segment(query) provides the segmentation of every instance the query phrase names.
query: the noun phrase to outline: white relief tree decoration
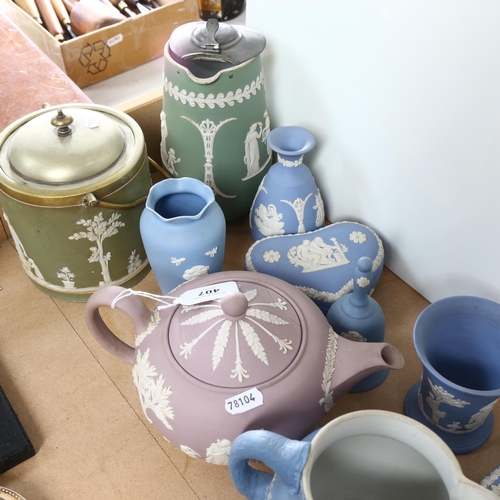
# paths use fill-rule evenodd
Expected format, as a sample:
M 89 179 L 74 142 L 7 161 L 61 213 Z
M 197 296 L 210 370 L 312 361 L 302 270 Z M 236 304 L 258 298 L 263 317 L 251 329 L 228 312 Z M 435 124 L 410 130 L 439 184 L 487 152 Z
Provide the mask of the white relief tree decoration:
M 90 247 L 91 255 L 88 259 L 89 263 L 98 262 L 101 266 L 101 273 L 105 284 L 111 283 L 112 281 L 109 271 L 109 262 L 111 259 L 111 252 L 104 252 L 104 240 L 118 233 L 120 228 L 125 226 L 124 222 L 119 221 L 121 214 L 114 212 L 107 221 L 103 219 L 102 211 L 92 219 L 81 219 L 75 223 L 83 226 L 88 230 L 75 233 L 67 239 L 74 240 L 86 239 L 97 244 L 95 247 Z
M 288 200 L 279 200 L 291 206 L 295 213 L 298 221 L 298 226 L 297 233 L 306 233 L 304 222 L 304 218 L 305 206 L 308 200 L 312 195 L 314 193 L 309 193 L 305 199 L 298 198 L 292 202 Z
M 445 417 L 446 413 L 438 409 L 441 404 L 446 404 L 453 407 L 462 408 L 470 403 L 456 398 L 441 386 L 434 385 L 428 377 L 428 382 L 430 386 L 431 390 L 428 395 L 426 401 L 432 411 L 431 420 L 434 424 L 438 425 L 440 419 Z
M 168 420 L 174 420 L 174 413 L 169 401 L 172 391 L 170 387 L 165 387 L 163 374 L 158 376 L 155 366 L 151 365 L 149 359 L 150 349 L 148 348 L 142 356 L 140 349 L 137 353 L 136 363 L 133 368 L 133 379 L 138 391 L 144 414 L 150 423 L 153 423 L 147 413 L 148 409 L 152 411 L 155 415 L 164 425 L 168 430 L 174 430 Z
M 200 123 L 198 123 L 186 116 L 181 117 L 194 125 L 200 133 L 202 137 L 204 148 L 205 163 L 204 166 L 204 183 L 210 187 L 218 195 L 225 198 L 234 198 L 236 195 L 228 195 L 221 192 L 215 183 L 214 170 L 214 166 L 213 162 L 214 158 L 213 148 L 214 146 L 215 136 L 222 126 L 229 122 L 236 120 L 236 118 L 229 118 L 222 121 L 217 125 L 212 121 L 208 119 L 204 120 Z
M 128 259 L 129 264 L 128 264 L 127 268 L 127 272 L 130 274 L 134 273 L 135 271 L 139 270 L 143 262 L 136 250 L 133 250 L 131 254 Z
M 485 421 L 491 412 L 496 403 L 497 403 L 498 399 L 482 408 L 478 412 L 471 416 L 469 422 L 465 426 L 465 428 L 472 431 L 480 427 Z
M 75 283 L 74 282 L 75 274 L 67 267 L 63 267 L 57 273 L 57 277 L 62 281 L 65 288 L 74 288 Z
M 243 318 L 236 321 L 226 319 L 220 304 L 185 306 L 182 311 L 190 311 L 196 309 L 208 309 L 192 316 L 183 322 L 181 326 L 197 325 L 216 319 L 215 321 L 190 342 L 183 343 L 180 347 L 180 355 L 187 359 L 192 355 L 193 350 L 202 338 L 214 331 L 215 337 L 212 352 L 212 368 L 214 372 L 226 353 L 230 335 L 234 334 L 236 347 L 235 358 L 235 366 L 231 373 L 231 378 L 237 378 L 240 383 L 250 376 L 242 364 L 240 341 L 242 337 L 252 352 L 263 364 L 268 365 L 267 355 L 261 342 L 259 334 L 254 327 L 255 325 L 261 333 L 270 337 L 278 346 L 280 351 L 284 354 L 293 349 L 292 340 L 283 339 L 273 333 L 266 327 L 265 323 L 276 325 L 289 325 L 286 320 L 258 307 L 265 306 L 286 310 L 287 304 L 280 299 L 270 303 L 250 303 L 257 295 L 256 290 L 244 292 L 248 302 L 248 307 Z

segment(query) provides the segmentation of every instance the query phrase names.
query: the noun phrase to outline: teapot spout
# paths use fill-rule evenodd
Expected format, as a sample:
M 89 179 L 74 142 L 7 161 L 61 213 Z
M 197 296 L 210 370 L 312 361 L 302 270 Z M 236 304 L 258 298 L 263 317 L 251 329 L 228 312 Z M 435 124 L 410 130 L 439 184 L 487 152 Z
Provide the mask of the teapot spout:
M 403 368 L 405 364 L 403 356 L 396 348 L 389 344 L 384 342 L 357 342 L 338 336 L 338 346 L 335 364 L 335 369 L 331 381 L 331 385 L 334 401 L 338 399 L 366 377 L 382 370 L 399 370 Z

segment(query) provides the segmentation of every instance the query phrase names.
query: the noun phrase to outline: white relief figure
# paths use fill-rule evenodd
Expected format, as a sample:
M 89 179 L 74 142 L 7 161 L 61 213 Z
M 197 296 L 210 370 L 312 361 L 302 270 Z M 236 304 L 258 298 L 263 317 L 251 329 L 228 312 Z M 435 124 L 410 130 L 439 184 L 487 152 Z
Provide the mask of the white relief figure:
M 167 429 L 173 430 L 169 421 L 174 419 L 173 409 L 170 405 L 169 399 L 172 394 L 171 387 L 165 387 L 163 374 L 158 376 L 155 366 L 150 364 L 149 359 L 149 347 L 142 356 L 140 349 L 137 352 L 137 361 L 133 368 L 133 379 L 137 388 L 142 408 L 145 415 L 149 422 L 153 423 L 146 411 L 151 410 Z
M 216 134 L 222 126 L 229 122 L 236 120 L 236 118 L 229 118 L 222 121 L 217 125 L 212 121 L 208 119 L 198 123 L 186 116 L 181 117 L 192 123 L 197 128 L 201 135 L 203 140 L 205 161 L 204 168 L 204 183 L 210 187 L 218 195 L 225 198 L 234 198 L 236 195 L 228 195 L 221 192 L 216 185 L 214 175 L 214 166 L 213 162 L 214 158 L 213 148 Z
M 218 252 L 218 248 L 216 247 L 211 250 L 205 253 L 205 255 L 211 257 L 215 257 L 215 256 Z
M 331 382 L 335 368 L 335 364 L 338 345 L 337 335 L 331 327 L 329 327 L 328 339 L 322 381 L 321 387 L 324 393 L 324 397 L 318 403 L 324 407 L 324 411 L 327 412 L 334 406 L 333 397 L 333 391 L 331 391 Z
M 197 265 L 185 271 L 183 275 L 183 279 L 187 281 L 193 280 L 194 279 L 205 275 L 208 274 L 209 268 L 209 266 L 207 266 Z
M 191 448 L 185 445 L 180 445 L 180 449 L 187 455 L 193 458 L 200 458 L 201 456 Z
M 121 214 L 114 212 L 106 222 L 101 212 L 92 219 L 82 219 L 76 222 L 77 225 L 81 225 L 88 229 L 84 232 L 77 232 L 67 238 L 73 240 L 87 239 L 92 242 L 96 242 L 97 247 L 90 247 L 91 255 L 88 259 L 89 263 L 98 262 L 101 266 L 101 273 L 103 277 L 101 284 L 106 284 L 111 283 L 112 279 L 109 273 L 109 262 L 111 258 L 111 252 L 104 253 L 104 240 L 118 233 L 120 228 L 125 226 L 124 222 L 119 221 Z
M 429 378 L 428 380 L 431 390 L 427 396 L 426 401 L 432 411 L 431 420 L 435 425 L 438 425 L 440 419 L 445 417 L 446 413 L 440 410 L 439 407 L 442 404 L 446 404 L 455 407 L 462 408 L 470 403 L 462 400 L 456 399 L 453 395 L 446 391 L 443 387 L 432 384 L 431 380 Z
M 334 245 L 330 245 L 324 242 L 322 238 L 318 236 L 311 240 L 305 239 L 300 245 L 291 247 L 287 254 L 290 263 L 297 267 L 301 266 L 303 268 L 302 273 L 313 272 L 344 265 L 350 262 L 345 255 L 348 250 L 346 246 L 338 243 L 337 238 L 330 238 Z
M 231 106 L 242 103 L 244 99 L 249 100 L 254 96 L 264 87 L 263 69 L 258 76 L 249 85 L 245 85 L 244 89 L 236 89 L 236 91 L 230 91 L 226 94 L 220 93 L 216 94 L 210 93 L 206 96 L 202 93 L 195 94 L 194 92 L 189 92 L 184 89 L 180 89 L 177 85 L 175 85 L 166 78 L 164 80 L 164 90 L 172 97 L 183 104 L 187 104 L 191 107 L 197 106 L 201 108 L 207 107 L 213 109 L 217 106 L 223 109 L 226 105 Z
M 316 209 L 316 227 L 320 227 L 324 222 L 325 216 L 324 203 L 320 193 L 318 192 L 315 196 L 315 200 L 316 202 L 313 208 Z
M 165 112 L 162 110 L 160 114 L 161 128 L 161 143 L 160 152 L 163 165 L 166 170 L 174 177 L 178 177 L 178 173 L 175 169 L 175 164 L 180 163 L 181 159 L 176 157 L 175 151 L 171 147 L 167 152 L 166 145 L 166 140 L 168 136 L 168 131 Z
M 263 255 L 263 260 L 268 263 L 275 263 L 279 261 L 282 255 L 278 252 L 280 251 L 272 250 L 267 250 Z
M 359 231 L 354 231 L 350 233 L 349 238 L 353 243 L 361 244 L 365 242 L 367 238 L 365 234 L 363 232 Z
M 261 204 L 254 210 L 255 214 L 254 219 L 257 227 L 264 236 L 272 236 L 284 234 L 284 222 L 281 222 L 283 215 L 277 211 L 276 206 L 272 204 L 268 205 L 267 207 Z
M 484 422 L 491 412 L 498 400 L 496 400 L 482 408 L 476 414 L 472 415 L 468 423 L 464 427 L 469 430 L 474 430 L 480 427 Z
M 298 228 L 297 233 L 301 234 L 306 232 L 304 224 L 304 216 L 305 206 L 312 193 L 309 193 L 305 199 L 298 198 L 292 202 L 288 200 L 279 200 L 289 205 L 293 208 L 296 215 L 298 223 Z
M 62 281 L 64 288 L 70 289 L 75 287 L 75 281 L 74 283 L 75 274 L 67 267 L 63 267 L 57 273 L 57 277 Z
M 217 465 L 228 465 L 228 460 L 229 454 L 232 442 L 228 439 L 224 439 L 220 440 L 218 439 L 216 443 L 212 443 L 210 447 L 206 451 L 206 462 Z
M 210 333 L 215 335 L 212 353 L 212 368 L 214 372 L 226 354 L 229 338 L 233 333 L 236 343 L 235 366 L 231 373 L 231 378 L 237 378 L 240 383 L 251 376 L 243 365 L 240 346 L 240 340 L 244 340 L 250 348 L 254 356 L 264 364 L 269 365 L 267 355 L 259 335 L 267 335 L 276 343 L 283 354 L 287 354 L 293 347 L 291 340 L 281 338 L 266 327 L 266 323 L 276 325 L 289 325 L 288 321 L 259 307 L 260 306 L 269 306 L 286 311 L 286 303 L 279 298 L 276 302 L 266 303 L 251 303 L 257 295 L 255 289 L 244 293 L 248 303 L 248 307 L 243 318 L 238 320 L 230 320 L 225 318 L 220 304 L 211 304 L 207 311 L 205 305 L 187 306 L 189 310 L 198 309 L 202 311 L 181 323 L 181 326 L 195 325 L 207 322 L 211 322 L 209 326 L 190 342 L 186 342 L 181 345 L 179 354 L 187 360 L 191 355 L 193 350 L 201 339 Z M 187 309 L 184 305 L 182 312 Z M 210 321 L 216 319 L 215 324 Z
M 262 136 L 263 130 L 263 126 L 261 122 L 258 122 L 251 125 L 250 129 L 247 134 L 245 140 L 245 151 L 244 162 L 247 168 L 247 175 L 243 179 L 248 179 L 256 175 L 260 170 L 260 159 L 259 140 Z
M 45 282 L 45 279 L 41 272 L 35 263 L 33 259 L 28 256 L 24 247 L 17 234 L 12 226 L 6 213 L 3 210 L 3 215 L 6 222 L 8 226 L 17 251 L 21 261 L 23 267 L 28 274 L 37 281 L 41 281 Z
M 352 341 L 359 342 L 367 342 L 367 339 L 358 332 L 349 330 L 351 331 L 341 333 L 341 337 L 345 338 Z
M 172 257 L 171 260 L 172 264 L 174 264 L 175 266 L 179 266 L 187 259 L 183 258 L 178 258 Z
M 143 262 L 136 250 L 133 250 L 128 259 L 129 265 L 128 263 L 127 269 L 127 273 L 131 274 L 135 272 L 141 268 Z

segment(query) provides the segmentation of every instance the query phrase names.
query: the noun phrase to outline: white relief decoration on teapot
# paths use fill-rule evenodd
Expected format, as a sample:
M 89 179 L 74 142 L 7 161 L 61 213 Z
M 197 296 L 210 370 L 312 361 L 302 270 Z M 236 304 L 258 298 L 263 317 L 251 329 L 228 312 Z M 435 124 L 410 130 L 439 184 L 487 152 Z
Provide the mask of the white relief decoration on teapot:
M 264 236 L 282 235 L 286 232 L 283 228 L 285 223 L 281 221 L 283 215 L 277 211 L 276 206 L 273 204 L 268 205 L 267 207 L 261 204 L 254 210 L 255 215 L 254 219 L 257 227 Z
M 352 341 L 361 342 L 367 342 L 367 339 L 358 332 L 349 330 L 351 331 L 340 333 L 341 337 L 345 338 Z
M 331 391 L 331 383 L 335 367 L 335 363 L 338 346 L 337 335 L 330 326 L 328 334 L 328 340 L 326 352 L 325 363 L 321 387 L 324 393 L 324 397 L 319 401 L 319 405 L 323 405 L 325 413 L 329 411 L 334 406 L 333 397 L 333 391 Z
M 354 231 L 350 233 L 349 238 L 353 243 L 361 244 L 365 242 L 367 239 L 367 235 L 360 231 Z
M 191 448 L 185 445 L 179 445 L 180 449 L 187 455 L 193 458 L 200 458 L 201 456 Z
M 348 264 L 350 262 L 345 255 L 349 248 L 343 244 L 338 242 L 336 238 L 332 237 L 329 241 L 333 241 L 333 245 L 326 244 L 319 235 L 312 240 L 307 239 L 303 240 L 301 244 L 290 248 L 287 254 L 290 263 L 297 267 L 301 266 L 303 268 L 302 273 L 315 272 Z
M 139 396 L 144 413 L 149 422 L 153 423 L 146 411 L 150 409 L 168 430 L 174 430 L 167 419 L 174 420 L 174 413 L 169 401 L 172 391 L 171 387 L 165 387 L 164 382 L 164 378 L 162 374 L 158 375 L 156 367 L 149 362 L 150 349 L 148 348 L 142 355 L 140 350 L 137 350 L 137 355 L 136 362 L 133 368 L 133 379 L 138 391 Z
M 161 141 L 161 145 L 160 152 L 163 165 L 168 172 L 174 177 L 178 177 L 179 175 L 175 168 L 175 164 L 180 163 L 181 158 L 177 158 L 175 151 L 173 148 L 166 149 L 166 140 L 168 136 L 168 130 L 167 126 L 166 115 L 163 109 L 160 114 Z
M 181 258 L 177 258 L 173 257 L 171 259 L 172 264 L 174 264 L 176 266 L 180 266 L 186 259 L 182 257 Z
M 225 198 L 235 198 L 235 195 L 229 195 L 222 193 L 215 183 L 214 170 L 214 166 L 213 162 L 214 158 L 213 148 L 216 134 L 222 126 L 229 122 L 236 120 L 234 117 L 222 121 L 217 125 L 212 121 L 208 119 L 204 120 L 199 124 L 189 117 L 181 116 L 181 117 L 194 125 L 201 134 L 204 150 L 205 161 L 204 168 L 204 177 L 203 182 L 213 190 L 215 194 Z
M 87 261 L 91 263 L 98 262 L 101 266 L 101 273 L 104 280 L 99 284 L 110 284 L 112 281 L 109 271 L 109 262 L 111 259 L 111 252 L 105 252 L 104 247 L 104 240 L 118 233 L 120 227 L 125 227 L 125 223 L 119 221 L 121 214 L 114 212 L 107 221 L 105 220 L 101 212 L 92 219 L 81 219 L 76 222 L 77 225 L 81 225 L 86 228 L 86 231 L 77 232 L 67 238 L 73 240 L 87 239 L 91 242 L 95 242 L 97 246 L 90 247 L 91 254 Z
M 23 267 L 28 274 L 36 280 L 46 281 L 44 277 L 32 258 L 28 256 L 24 247 L 17 234 L 10 223 L 9 219 L 3 210 L 3 216 L 8 226 L 17 251 L 19 255 Z
M 64 288 L 70 289 L 75 287 L 75 281 L 74 283 L 75 274 L 67 267 L 62 267 L 57 273 L 57 277 L 62 281 Z
M 146 330 L 140 334 L 136 336 L 135 343 L 136 347 L 140 346 L 144 339 L 150 334 L 154 331 L 159 324 L 161 319 L 160 312 L 158 309 L 154 309 L 152 312 L 151 318 L 148 326 Z
M 279 261 L 281 257 L 281 255 L 279 251 L 275 250 L 268 250 L 264 252 L 263 256 L 263 260 L 268 263 L 275 263 Z
M 315 200 L 316 202 L 313 208 L 316 209 L 316 227 L 320 227 L 324 222 L 325 215 L 324 204 L 323 200 L 320 193 L 318 192 L 315 196 Z
M 183 278 L 187 281 L 189 281 L 199 277 L 203 276 L 208 273 L 209 269 L 209 266 L 206 266 L 198 265 L 186 270 L 183 274 Z
M 215 247 L 213 249 L 205 253 L 206 256 L 213 257 L 217 254 L 219 248 Z
M 230 91 L 226 94 L 220 93 L 216 95 L 212 93 L 206 95 L 203 93 L 188 92 L 184 89 L 181 90 L 177 85 L 175 85 L 165 77 L 164 80 L 164 90 L 172 97 L 183 104 L 187 104 L 192 107 L 198 106 L 201 108 L 207 107 L 213 109 L 217 106 L 223 108 L 227 105 L 232 106 L 237 103 L 242 103 L 246 100 L 250 99 L 257 94 L 257 92 L 264 88 L 264 75 L 262 70 L 256 79 L 242 89 L 238 89 L 235 91 Z
M 309 193 L 305 199 L 297 198 L 292 202 L 288 200 L 279 200 L 282 202 L 287 204 L 291 206 L 295 213 L 298 222 L 298 226 L 297 233 L 305 233 L 304 216 L 305 206 L 308 200 L 313 193 Z
M 361 277 L 356 280 L 356 282 L 360 288 L 364 288 L 370 285 L 371 281 L 367 278 L 365 277 Z
M 228 465 L 228 460 L 229 454 L 232 442 L 228 439 L 224 439 L 220 440 L 218 438 L 216 443 L 212 443 L 206 450 L 206 462 L 217 465 Z
M 194 315 L 181 323 L 182 326 L 197 325 L 219 318 L 216 322 L 211 324 L 195 338 L 190 342 L 183 343 L 180 347 L 180 355 L 187 359 L 191 356 L 194 348 L 203 337 L 213 331 L 215 335 L 212 353 L 212 369 L 215 371 L 226 353 L 229 337 L 233 332 L 236 342 L 235 367 L 231 372 L 231 378 L 237 378 L 240 383 L 251 376 L 244 367 L 241 356 L 240 341 L 240 335 L 256 357 L 265 365 L 269 364 L 266 352 L 261 342 L 259 334 L 250 323 L 259 327 L 260 331 L 274 340 L 278 344 L 280 351 L 284 354 L 293 349 L 292 340 L 283 339 L 273 333 L 265 327 L 263 323 L 269 323 L 275 325 L 289 325 L 287 321 L 280 317 L 265 310 L 257 308 L 256 306 L 268 306 L 286 310 L 287 303 L 279 298 L 275 301 L 270 303 L 250 303 L 257 295 L 256 289 L 244 293 L 249 304 L 243 319 L 232 321 L 225 318 L 221 306 L 216 304 L 191 306 L 182 306 L 182 312 L 209 307 L 209 309 Z

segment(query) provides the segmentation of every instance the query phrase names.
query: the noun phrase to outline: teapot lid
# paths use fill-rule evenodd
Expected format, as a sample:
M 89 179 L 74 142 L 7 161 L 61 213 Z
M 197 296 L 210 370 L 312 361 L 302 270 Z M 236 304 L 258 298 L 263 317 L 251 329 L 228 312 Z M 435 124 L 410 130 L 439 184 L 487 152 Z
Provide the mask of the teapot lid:
M 237 25 L 219 24 L 218 19 L 212 18 L 204 22 L 193 22 L 182 25 L 174 30 L 169 41 L 169 48 L 174 55 L 182 60 L 198 60 L 211 62 L 228 63 L 234 65 L 238 65 L 259 55 L 265 49 L 266 39 L 262 34 L 245 26 Z
M 299 352 L 302 340 L 302 322 L 291 297 L 287 296 L 286 291 L 270 286 L 263 280 L 249 278 L 235 282 L 239 290 L 227 293 L 220 299 L 194 305 L 182 305 L 176 309 L 171 319 L 168 336 L 169 347 L 179 365 L 192 376 L 204 383 L 227 388 L 243 388 L 253 387 L 276 378 L 290 366 Z M 177 290 L 186 290 L 184 285 Z

